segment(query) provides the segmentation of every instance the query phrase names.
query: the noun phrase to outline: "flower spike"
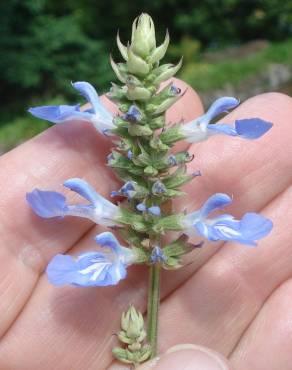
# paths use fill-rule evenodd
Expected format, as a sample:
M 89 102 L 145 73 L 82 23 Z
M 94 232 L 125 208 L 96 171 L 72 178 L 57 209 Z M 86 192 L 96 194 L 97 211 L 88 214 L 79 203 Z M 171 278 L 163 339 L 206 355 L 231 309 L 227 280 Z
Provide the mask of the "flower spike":
M 41 217 L 48 218 L 70 216 L 75 216 L 89 219 L 97 224 L 108 226 L 114 226 L 118 223 L 114 221 L 119 213 L 119 208 L 115 205 L 101 196 L 84 180 L 75 178 L 65 181 L 64 186 L 72 190 L 91 203 L 84 205 L 68 205 L 65 196 L 60 193 L 52 191 L 46 191 L 35 189 L 26 196 L 27 201 L 35 213 Z
M 91 122 L 98 131 L 103 134 L 107 134 L 116 127 L 113 120 L 113 116 L 101 103 L 97 93 L 93 86 L 87 82 L 76 82 L 71 85 L 91 104 L 92 108 L 84 111 L 80 111 L 80 104 L 72 106 L 68 105 L 52 106 L 43 106 L 30 108 L 28 111 L 34 116 L 48 121 L 54 123 L 61 123 L 67 121 L 78 120 Z

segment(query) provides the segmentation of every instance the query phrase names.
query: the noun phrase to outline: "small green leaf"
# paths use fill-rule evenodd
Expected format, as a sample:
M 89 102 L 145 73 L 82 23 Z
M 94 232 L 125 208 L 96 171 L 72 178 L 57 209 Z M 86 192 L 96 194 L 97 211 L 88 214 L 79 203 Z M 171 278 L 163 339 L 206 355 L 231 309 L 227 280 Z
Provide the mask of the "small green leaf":
M 181 140 L 185 138 L 185 137 L 180 131 L 180 124 L 178 124 L 171 127 L 166 130 L 160 135 L 160 139 L 164 144 L 169 145 Z
M 158 174 L 158 170 L 151 166 L 146 166 L 148 167 L 145 167 L 144 171 L 145 175 L 150 176 L 156 176 Z
M 119 216 L 116 218 L 117 222 L 131 226 L 134 230 L 141 231 L 146 231 L 148 228 L 148 226 L 144 220 L 143 216 L 139 214 L 137 214 L 125 208 L 120 207 L 120 209 Z
M 143 125 L 134 124 L 130 124 L 128 128 L 128 131 L 130 135 L 135 136 L 148 136 L 152 135 L 153 132 L 148 125 L 142 126 Z
M 168 257 L 180 257 L 190 252 L 194 249 L 194 246 L 190 243 L 188 242 L 188 238 L 186 235 L 182 235 L 177 239 L 170 244 L 164 247 L 163 250 L 164 254 Z
M 178 167 L 178 168 L 174 173 L 167 177 L 163 180 L 164 185 L 169 189 L 176 189 L 186 183 L 192 180 L 194 176 L 187 174 L 185 165 L 180 167 Z
M 182 213 L 177 215 L 176 214 L 172 215 L 160 218 L 155 224 L 152 228 L 153 228 L 154 232 L 164 232 L 164 230 L 168 230 L 179 231 L 183 230 L 183 226 L 181 222 L 181 221 L 183 217 Z

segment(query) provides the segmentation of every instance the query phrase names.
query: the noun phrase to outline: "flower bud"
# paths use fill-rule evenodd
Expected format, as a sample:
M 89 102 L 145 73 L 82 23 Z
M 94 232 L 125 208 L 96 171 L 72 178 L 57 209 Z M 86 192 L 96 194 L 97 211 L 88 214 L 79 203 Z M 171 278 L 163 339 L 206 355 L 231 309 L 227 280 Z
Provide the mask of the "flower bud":
M 156 46 L 155 29 L 154 24 L 152 18 L 147 14 L 143 13 L 134 20 L 132 27 L 132 33 L 131 48 L 135 54 L 139 55 L 140 57 L 145 58 L 150 55 L 152 51 Z
M 145 339 L 144 320 L 142 314 L 138 311 L 137 311 L 133 305 L 131 305 L 127 312 L 122 315 L 121 323 L 121 327 L 125 332 L 126 336 L 131 339 L 135 340 L 139 339 L 139 341 L 141 341 Z
M 181 59 L 177 65 L 167 65 L 168 67 L 163 70 L 155 79 L 153 82 L 153 84 L 158 85 L 162 82 L 167 80 L 174 76 L 182 66 L 182 57 Z
M 169 34 L 167 30 L 164 42 L 158 47 L 154 50 L 150 56 L 147 61 L 152 64 L 153 64 L 157 62 L 163 58 L 167 50 L 169 43 Z
M 139 75 L 146 75 L 148 74 L 150 70 L 150 66 L 139 56 L 134 53 L 131 48 L 128 48 L 128 59 L 127 63 L 128 71 L 131 73 Z
M 127 94 L 127 98 L 130 100 L 146 100 L 150 98 L 151 96 L 151 92 L 147 89 L 143 87 L 135 86 L 128 86 Z
M 123 64 L 122 63 L 116 64 L 112 58 L 111 54 L 110 57 L 110 62 L 111 66 L 117 77 L 122 83 L 125 83 L 126 81 L 126 71 Z
M 125 61 L 129 60 L 128 59 L 127 47 L 124 45 L 122 43 L 119 36 L 119 32 L 117 33 L 117 37 L 116 39 L 118 48 L 121 54 Z

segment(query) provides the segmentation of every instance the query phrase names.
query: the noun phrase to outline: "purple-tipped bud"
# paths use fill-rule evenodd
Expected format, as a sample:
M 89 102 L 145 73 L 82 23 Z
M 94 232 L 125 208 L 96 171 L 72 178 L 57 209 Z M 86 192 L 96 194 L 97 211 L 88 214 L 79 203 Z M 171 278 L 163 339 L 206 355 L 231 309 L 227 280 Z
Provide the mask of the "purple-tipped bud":
M 136 207 L 137 210 L 141 212 L 143 212 L 147 210 L 147 208 L 144 203 L 139 203 Z
M 193 177 L 197 177 L 202 175 L 200 171 L 201 170 L 197 170 L 195 171 L 191 174 Z
M 172 84 L 170 88 L 170 90 L 171 94 L 175 95 L 179 95 L 181 93 L 181 89 L 177 87 L 173 84 Z
M 175 155 L 170 155 L 168 158 L 168 163 L 170 166 L 174 166 L 177 165 L 177 161 Z
M 129 149 L 127 153 L 127 157 L 130 161 L 133 157 L 133 152 L 130 150 Z
M 164 253 L 162 249 L 158 246 L 155 246 L 152 251 L 150 258 L 150 262 L 153 263 L 162 263 L 166 262 L 167 258 Z
M 159 206 L 153 206 L 148 208 L 148 212 L 155 216 L 160 216 L 161 214 L 161 210 Z
M 134 105 L 130 106 L 130 107 L 127 112 L 123 117 L 126 120 L 132 122 L 136 122 L 141 120 L 141 113 L 138 108 Z
M 152 189 L 152 193 L 155 194 L 161 194 L 165 193 L 167 189 L 166 188 L 165 186 L 162 182 L 158 181 L 157 181 L 153 184 Z

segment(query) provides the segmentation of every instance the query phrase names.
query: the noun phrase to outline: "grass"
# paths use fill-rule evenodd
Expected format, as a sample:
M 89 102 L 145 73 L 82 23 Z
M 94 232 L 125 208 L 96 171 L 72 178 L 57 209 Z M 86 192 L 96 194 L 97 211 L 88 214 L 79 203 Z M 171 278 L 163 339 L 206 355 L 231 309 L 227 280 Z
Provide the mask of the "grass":
M 9 150 L 13 148 L 19 144 L 29 139 L 48 128 L 51 124 L 45 121 L 38 119 L 34 117 L 29 113 L 24 113 L 22 116 L 18 117 L 11 121 L 1 125 L 0 130 L 0 154 Z M 65 102 L 64 97 L 58 97 L 52 100 L 42 101 L 41 105 L 47 105 L 64 104 Z M 34 105 L 40 105 L 39 103 Z
M 180 75 L 180 77 L 194 87 L 200 92 L 204 92 L 219 88 L 228 83 L 235 85 L 251 77 L 256 75 L 266 68 L 272 63 L 276 63 L 288 65 L 292 67 L 292 40 L 288 40 L 288 41 L 276 44 L 272 44 L 262 51 L 242 59 L 232 60 L 228 60 L 214 64 L 204 62 L 194 63 L 190 63 L 184 67 Z
M 188 82 L 191 86 L 195 87 L 198 92 L 205 92 L 223 87 L 227 83 L 236 85 L 249 78 L 258 74 L 272 63 L 277 63 L 287 65 L 292 67 L 292 38 L 291 40 L 276 44 L 272 44 L 262 51 L 242 59 L 232 60 L 228 60 L 214 64 L 205 62 L 190 62 L 185 65 L 179 77 Z M 0 129 L 0 151 L 4 152 L 14 147 L 21 142 L 25 141 L 47 128 L 49 124 L 41 120 L 34 118 L 28 114 L 26 114 L 2 125 Z M 58 97 L 52 101 L 46 102 L 40 104 L 64 104 L 64 98 Z
M 21 143 L 27 140 L 41 132 L 50 126 L 47 122 L 39 120 L 29 117 L 20 117 L 7 124 L 1 127 L 0 132 L 0 152 L 4 152 L 9 150 Z

